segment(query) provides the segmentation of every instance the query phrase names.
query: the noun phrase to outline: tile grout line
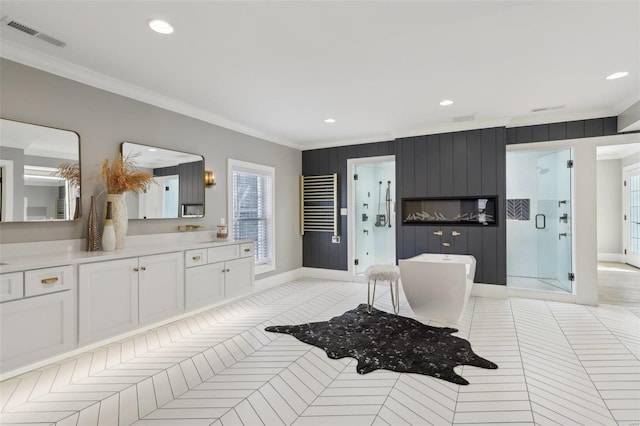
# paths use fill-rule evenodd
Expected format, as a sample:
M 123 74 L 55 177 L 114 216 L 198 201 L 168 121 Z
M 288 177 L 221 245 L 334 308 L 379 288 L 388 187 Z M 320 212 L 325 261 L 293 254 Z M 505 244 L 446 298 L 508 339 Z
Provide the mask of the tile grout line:
M 547 305 L 552 318 L 556 321 L 561 332 L 567 341 L 571 349 L 594 388 L 604 405 L 612 420 L 617 424 L 619 423 L 607 403 L 607 401 L 601 394 L 600 390 L 587 370 L 579 356 L 576 352 L 574 346 L 562 327 L 553 310 L 545 300 L 545 305 Z M 584 310 L 603 326 L 611 336 L 613 336 L 627 351 L 631 352 L 618 338 L 600 319 L 600 318 L 588 309 Z
M 96 404 L 100 404 L 100 408 L 102 408 L 102 403 L 107 399 L 112 397 L 117 394 L 120 395 L 121 393 L 126 391 L 137 385 L 137 382 L 124 388 L 119 391 L 114 391 L 104 398 L 95 402 L 96 403 L 91 405 L 80 410 L 75 411 L 74 413 L 69 416 L 63 418 L 57 421 L 63 420 L 73 415 L 78 414 L 79 417 L 81 412 Z M 72 379 L 77 369 L 79 359 L 84 355 L 80 354 L 78 357 L 74 357 L 75 361 L 76 361 L 73 368 L 73 372 L 70 375 L 71 378 L 69 384 L 59 386 L 58 388 L 73 384 L 74 380 Z M 182 374 L 184 378 L 184 373 L 180 365 L 180 361 L 170 367 L 165 368 L 153 375 L 146 378 L 152 378 L 157 375 L 163 373 L 167 373 L 168 377 L 168 370 L 176 365 L 180 366 Z M 116 365 L 124 364 L 133 359 L 137 358 L 141 358 L 143 356 L 136 356 L 134 351 L 133 357 L 130 358 Z M 183 337 L 178 341 L 173 340 L 166 346 L 169 346 L 175 343 L 180 343 L 178 342 L 184 340 L 188 337 L 181 336 Z M 12 408 L 14 409 L 29 402 L 38 402 L 36 401 L 30 401 L 28 400 Z M 132 338 L 125 340 L 133 342 L 138 337 L 138 335 L 130 337 Z M 76 379 L 75 382 L 82 380 L 88 377 L 100 377 L 98 376 L 89 376 Z M 43 370 L 36 370 L 38 373 L 38 380 L 41 376 Z M 92 360 L 94 355 L 92 350 L 85 355 L 89 356 L 90 353 Z M 29 395 L 31 395 L 35 387 L 35 383 L 33 388 L 29 391 Z M 169 327 L 176 324 L 177 323 L 171 323 L 166 326 Z M 196 356 L 199 354 L 203 354 L 204 351 L 202 351 L 192 356 Z M 187 360 L 193 358 L 188 356 L 183 362 Z M 107 370 L 107 368 L 99 371 L 101 372 Z M 230 318 L 225 318 L 225 321 L 229 319 Z M 144 355 L 150 352 L 145 353 L 140 355 Z M 200 314 L 195 315 L 202 315 L 202 313 L 198 313 Z M 29 372 L 24 373 L 29 375 Z M 171 388 L 172 392 L 173 395 L 173 388 Z M 146 379 L 140 380 L 142 381 L 147 380 Z M 21 382 L 24 380 L 20 378 Z M 216 311 L 216 308 L 212 309 Z M 176 397 L 174 394 L 174 400 Z M 270 289 L 264 290 L 269 291 Z M 249 298 L 252 297 L 250 294 Z M 228 338 L 224 341 L 229 340 Z M 190 389 L 188 387 L 187 391 Z M 164 326 L 159 327 L 163 328 Z M 90 365 L 89 370 L 90 372 Z M 37 385 L 37 378 L 36 381 Z M 136 391 L 137 394 L 137 388 Z M 118 404 L 119 407 L 119 401 Z M 207 312 L 209 311 L 204 311 Z M 155 333 L 155 328 L 154 331 Z M 149 351 L 152 352 L 154 351 Z M 14 391 L 15 393 L 15 388 Z
M 273 322 L 275 318 L 291 310 L 291 308 L 287 308 L 289 309 L 281 309 L 279 312 L 274 314 L 264 321 L 261 322 L 261 323 L 243 331 L 247 331 L 251 329 L 264 327 L 266 322 Z M 335 286 L 333 286 L 327 289 L 323 289 L 320 293 L 321 294 L 325 294 L 335 289 Z M 187 386 L 187 390 L 178 395 L 172 395 L 174 396 L 173 400 L 174 400 L 180 397 L 180 396 L 193 389 L 188 387 Z M 203 357 L 206 351 L 213 348 L 213 346 L 211 346 L 203 351 L 187 359 L 191 359 L 196 356 L 203 353 Z M 236 334 L 235 336 L 231 337 L 228 338 L 223 341 L 219 342 L 216 346 L 222 344 L 227 341 L 231 340 L 236 336 L 240 334 Z M 225 370 L 230 368 L 234 365 L 241 361 L 242 360 L 236 360 L 234 363 L 229 366 L 225 366 Z M 315 297 L 309 297 L 311 298 L 306 298 L 306 301 L 302 303 L 311 303 L 312 301 Z M 162 407 L 158 407 L 154 410 L 152 410 L 152 412 L 163 407 L 172 401 L 168 401 L 167 403 L 163 404 L 163 406 Z M 231 407 L 222 415 L 224 415 L 233 409 L 235 409 L 235 407 Z M 305 354 L 299 356 L 298 359 L 302 358 L 307 352 L 311 351 L 310 347 L 305 353 Z M 294 306 L 296 307 L 294 308 L 300 308 L 300 305 L 298 301 Z M 294 295 L 296 293 L 291 293 L 286 297 Z M 206 381 L 202 381 L 197 385 L 199 385 L 205 382 Z M 208 364 L 209 362 L 205 355 L 205 360 L 206 360 Z M 315 287 L 318 284 L 310 284 Z M 244 355 L 243 359 L 247 357 L 249 355 Z M 258 391 L 257 389 L 256 391 L 252 392 L 251 395 Z M 273 342 L 273 341 L 266 344 L 268 345 L 269 344 Z M 251 296 L 247 297 L 251 299 Z M 266 345 L 262 345 L 262 347 L 266 346 Z M 146 414 L 149 415 L 151 412 Z M 290 365 L 294 363 L 293 361 Z M 173 392 L 173 387 L 172 389 L 172 394 Z M 315 295 L 316 297 L 319 295 Z M 218 325 L 220 324 L 216 324 L 216 326 Z M 210 367 L 213 367 L 210 365 L 209 363 Z M 140 418 L 137 420 L 141 420 Z M 180 363 L 177 364 L 180 365 Z M 168 367 L 171 368 L 173 367 Z M 214 374 L 215 376 L 215 371 Z M 183 375 L 184 377 L 184 372 Z M 220 418 L 222 417 L 221 415 Z

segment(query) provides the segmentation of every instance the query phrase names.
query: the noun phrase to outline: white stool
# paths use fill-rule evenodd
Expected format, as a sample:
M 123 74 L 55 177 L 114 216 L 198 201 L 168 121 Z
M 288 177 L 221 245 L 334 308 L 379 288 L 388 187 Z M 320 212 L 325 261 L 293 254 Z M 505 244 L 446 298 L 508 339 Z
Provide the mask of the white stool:
M 396 315 L 399 311 L 399 298 L 398 281 L 400 278 L 400 272 L 398 266 L 392 265 L 371 265 L 364 271 L 368 281 L 368 291 L 367 298 L 368 312 L 371 313 L 374 302 L 376 285 L 378 280 L 383 281 L 389 281 L 391 298 L 393 309 Z M 371 281 L 373 281 L 373 292 L 371 292 Z

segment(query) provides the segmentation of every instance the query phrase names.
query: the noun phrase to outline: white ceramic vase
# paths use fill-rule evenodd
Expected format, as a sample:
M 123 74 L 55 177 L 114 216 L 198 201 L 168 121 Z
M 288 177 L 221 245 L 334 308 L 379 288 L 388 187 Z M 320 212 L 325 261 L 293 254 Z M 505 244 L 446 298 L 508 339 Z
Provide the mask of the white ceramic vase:
M 102 237 L 102 247 L 103 251 L 111 251 L 115 250 L 116 246 L 116 235 L 112 220 L 112 202 L 107 201 L 106 209 L 106 216 L 104 222 L 103 232 Z
M 116 249 L 122 249 L 124 246 L 128 225 L 128 220 L 127 209 L 125 199 L 125 193 L 121 194 L 107 194 L 106 202 L 112 202 L 112 221 L 115 234 Z M 105 217 L 106 215 L 106 207 L 105 209 Z

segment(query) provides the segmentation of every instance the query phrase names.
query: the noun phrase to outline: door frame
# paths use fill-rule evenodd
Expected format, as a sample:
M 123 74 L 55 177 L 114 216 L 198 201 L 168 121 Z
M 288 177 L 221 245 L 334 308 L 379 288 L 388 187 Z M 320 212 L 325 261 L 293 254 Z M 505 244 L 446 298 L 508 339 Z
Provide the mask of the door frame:
M 396 162 L 396 155 L 387 155 L 385 156 L 379 156 L 356 158 L 347 159 L 347 206 L 348 242 L 347 246 L 348 260 L 348 274 L 352 277 L 352 281 L 359 282 L 365 282 L 364 276 L 355 274 L 354 262 L 356 250 L 355 215 L 356 210 L 355 201 L 355 181 L 354 177 L 356 165 L 381 163 L 382 162 L 393 162 L 395 170 Z M 394 244 L 396 244 L 396 239 L 394 233 Z M 397 198 L 397 190 L 396 195 Z
M 630 235 L 629 230 L 630 208 L 630 187 L 623 185 L 630 175 L 632 170 L 637 170 L 640 174 L 640 163 L 636 163 L 622 167 L 622 210 L 623 218 L 622 222 L 623 258 L 624 263 L 637 267 L 640 267 L 640 259 L 633 259 L 634 256 L 640 258 L 640 255 L 631 255 L 629 244 Z

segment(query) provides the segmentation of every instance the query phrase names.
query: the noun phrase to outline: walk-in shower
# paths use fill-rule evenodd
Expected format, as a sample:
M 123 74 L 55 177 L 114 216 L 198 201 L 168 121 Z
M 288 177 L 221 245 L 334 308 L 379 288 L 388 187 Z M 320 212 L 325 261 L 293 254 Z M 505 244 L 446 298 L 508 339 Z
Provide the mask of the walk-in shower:
M 572 171 L 573 165 L 571 148 L 557 150 L 517 151 L 507 152 L 507 284 L 509 288 L 540 291 L 571 293 L 573 277 L 572 266 Z
M 363 274 L 367 267 L 374 264 L 395 264 L 395 158 L 386 156 L 349 160 L 351 179 L 349 210 L 351 215 L 349 223 L 352 230 L 350 234 L 350 254 L 354 275 Z

